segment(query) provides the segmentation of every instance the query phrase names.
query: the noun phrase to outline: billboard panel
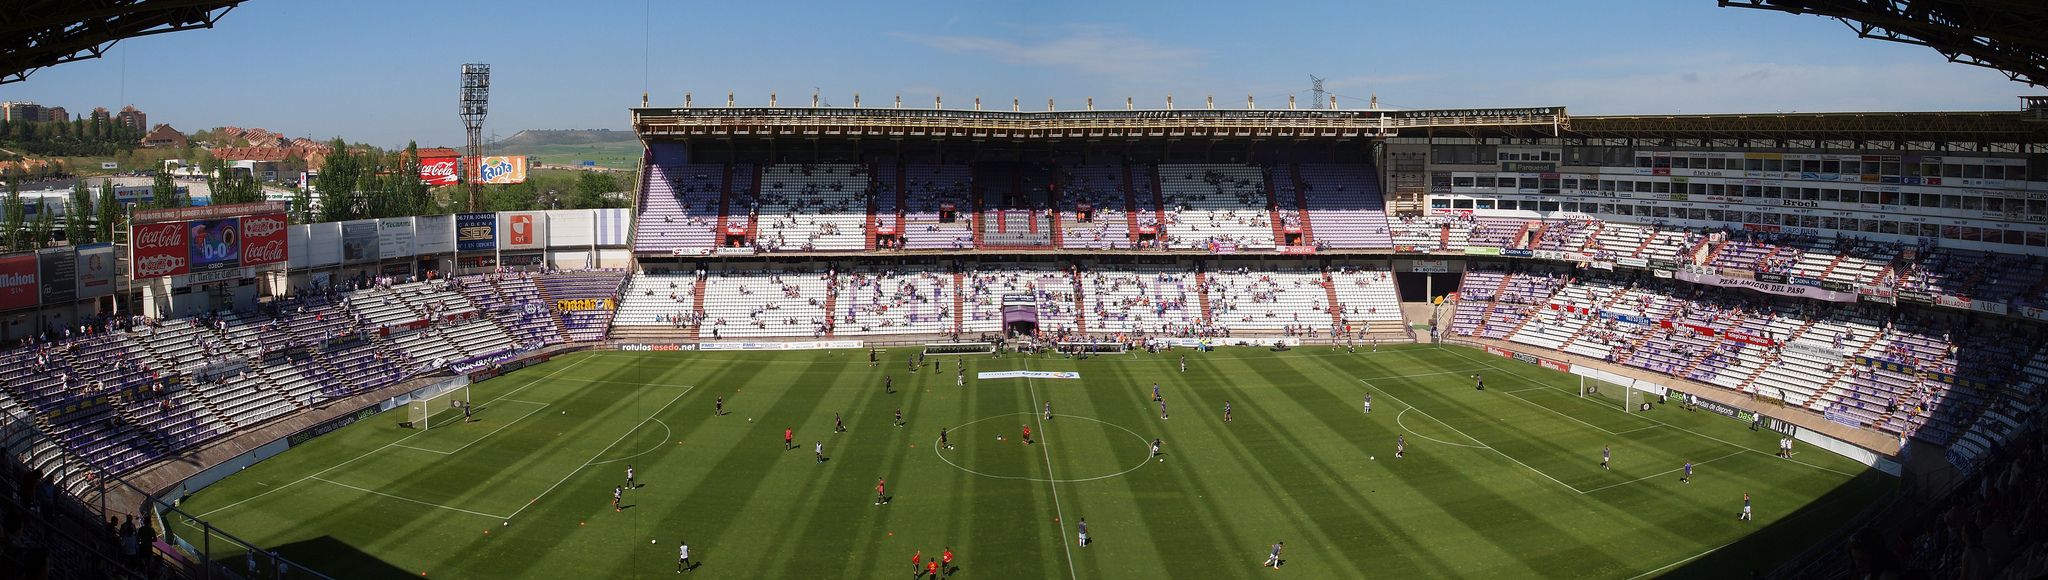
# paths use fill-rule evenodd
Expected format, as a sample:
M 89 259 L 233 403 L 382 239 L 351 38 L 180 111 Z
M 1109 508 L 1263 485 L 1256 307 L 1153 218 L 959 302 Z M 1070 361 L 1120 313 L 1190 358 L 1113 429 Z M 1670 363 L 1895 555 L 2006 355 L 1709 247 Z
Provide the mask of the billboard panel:
M 74 246 L 41 250 L 37 252 L 38 267 L 40 278 L 43 282 L 40 286 L 40 299 L 43 304 L 58 304 L 67 303 L 77 299 L 77 250 Z
M 592 234 L 594 210 L 586 209 L 558 210 L 546 212 L 548 217 L 547 242 L 548 247 L 585 247 L 593 244 Z
M 185 274 L 191 270 L 187 252 L 185 223 L 181 222 L 131 226 L 131 277 L 137 280 Z
M 497 228 L 497 214 L 487 213 L 464 213 L 456 215 L 456 241 L 459 251 L 488 251 L 496 248 Z
M 378 220 L 380 256 L 387 258 L 411 257 L 414 253 L 414 231 L 413 218 L 402 217 L 400 218 L 383 218 Z
M 0 257 L 0 310 L 9 310 L 35 307 L 38 303 L 37 274 L 37 255 L 28 253 Z
M 334 266 L 341 263 L 342 246 L 341 223 L 337 222 L 309 224 L 309 254 L 308 267 Z
M 115 269 L 118 265 L 114 246 L 105 243 L 80 246 L 77 253 L 75 269 L 77 280 L 77 290 L 78 298 L 94 298 L 112 294 L 114 290 Z
M 487 156 L 479 158 L 477 166 L 478 178 L 481 183 L 490 184 L 514 184 L 526 181 L 527 177 L 526 156 Z
M 188 253 L 190 260 L 190 271 L 199 272 L 239 268 L 241 253 L 241 230 L 237 217 L 186 222 Z
M 421 159 L 419 177 L 422 182 L 430 186 L 447 186 L 459 183 L 461 173 L 459 169 L 460 157 L 436 157 Z
M 499 214 L 498 241 L 498 249 L 503 250 L 536 249 L 544 247 L 546 243 L 547 215 L 543 212 L 503 212 Z
M 287 244 L 290 268 L 307 268 L 310 263 L 310 242 L 311 230 L 309 225 L 296 225 L 288 227 Z
M 621 208 L 594 209 L 596 214 L 595 245 L 611 247 L 618 247 L 626 245 L 632 225 L 630 209 Z
M 344 222 L 340 223 L 341 229 L 342 263 L 351 264 L 377 261 L 379 257 L 378 222 L 372 219 Z
M 453 252 L 455 248 L 454 215 L 414 217 L 415 236 L 414 240 L 415 252 L 419 255 L 429 255 Z
M 288 221 L 285 214 L 279 213 L 248 216 L 241 218 L 241 233 L 242 237 L 241 262 L 244 266 L 258 266 L 285 262 L 289 258 Z

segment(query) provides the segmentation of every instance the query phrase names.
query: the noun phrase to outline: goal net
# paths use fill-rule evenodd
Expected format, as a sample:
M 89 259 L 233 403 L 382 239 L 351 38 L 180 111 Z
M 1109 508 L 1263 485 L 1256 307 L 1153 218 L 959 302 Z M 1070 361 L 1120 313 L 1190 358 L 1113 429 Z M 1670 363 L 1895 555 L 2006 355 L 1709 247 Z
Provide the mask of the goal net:
M 988 354 L 995 352 L 995 344 L 988 342 L 967 342 L 963 343 L 927 343 L 923 345 L 923 353 L 927 355 L 955 355 Z
M 402 426 L 422 430 L 462 422 L 467 414 L 466 410 L 470 404 L 470 388 L 465 384 L 431 396 L 417 397 L 408 403 L 408 419 Z
M 1650 400 L 1648 394 L 1643 391 L 1626 384 L 1597 377 L 1580 376 L 1580 397 L 1600 401 L 1617 406 L 1625 412 L 1632 413 L 1641 412 Z

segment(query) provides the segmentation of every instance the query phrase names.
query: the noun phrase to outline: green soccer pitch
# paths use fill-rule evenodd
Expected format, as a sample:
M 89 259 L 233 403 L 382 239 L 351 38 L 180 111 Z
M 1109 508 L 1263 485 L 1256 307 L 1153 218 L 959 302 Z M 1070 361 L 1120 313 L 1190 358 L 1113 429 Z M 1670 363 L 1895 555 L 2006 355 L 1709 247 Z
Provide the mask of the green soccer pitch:
M 908 372 L 909 350 L 886 351 L 875 368 L 859 350 L 761 353 L 595 353 L 571 355 L 473 386 L 476 422 L 446 421 L 427 431 L 399 428 L 404 411 L 389 412 L 296 447 L 193 495 L 181 508 L 247 540 L 338 578 L 638 578 L 674 575 L 678 542 L 688 541 L 697 576 L 791 578 L 907 577 L 912 556 L 955 551 L 954 573 L 969 578 L 1254 577 L 1275 541 L 1285 541 L 1283 572 L 1303 578 L 1414 577 L 1736 577 L 1772 568 L 1832 532 L 1895 485 L 1892 479 L 1822 450 L 1775 458 L 1777 435 L 1716 415 L 1665 405 L 1647 413 L 1624 413 L 1613 400 L 1578 397 L 1576 377 L 1458 347 L 1413 346 L 1352 354 L 1323 348 L 1106 355 L 1078 360 L 1054 356 L 932 356 L 944 369 Z M 1079 379 L 974 379 L 976 371 L 1074 371 Z M 638 478 L 616 511 L 611 496 L 630 464 Z M 239 572 L 245 560 L 214 543 L 217 557 Z M 1755 520 L 1737 521 L 1744 492 L 1755 500 Z M 1085 518 L 1094 542 L 1077 546 L 1075 524 Z M 1150 398 L 1155 380 L 1169 404 L 1170 420 Z M 876 505 L 876 478 L 886 478 L 888 502 Z M 1613 449 L 1613 470 L 1598 466 L 1603 444 Z M 950 428 L 951 449 L 935 448 L 941 427 Z M 1681 464 L 1698 465 L 1691 483 L 1680 483 Z M 1407 457 L 1395 458 L 1395 436 L 1406 435 Z M 954 386 L 959 363 L 968 365 L 967 386 Z M 1165 443 L 1161 459 L 1149 457 L 1154 437 Z M 1360 409 L 1366 392 L 1374 394 L 1372 414 Z M 1486 391 L 1473 389 L 1473 374 L 1484 373 Z M 794 429 L 794 447 L 784 448 L 783 429 Z M 1039 444 L 1019 441 L 1028 425 Z M 717 396 L 728 414 L 712 416 Z M 1221 420 L 1226 399 L 1235 420 Z

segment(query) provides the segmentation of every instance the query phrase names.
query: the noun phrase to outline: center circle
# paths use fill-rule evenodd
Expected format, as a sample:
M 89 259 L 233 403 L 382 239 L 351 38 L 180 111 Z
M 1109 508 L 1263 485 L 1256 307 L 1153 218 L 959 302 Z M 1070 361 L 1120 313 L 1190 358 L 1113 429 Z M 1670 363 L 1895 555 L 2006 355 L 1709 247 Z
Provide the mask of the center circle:
M 1140 444 L 1139 449 L 1144 452 L 1134 464 L 1119 471 L 1080 477 L 1051 478 L 1023 475 L 1007 475 L 974 468 L 955 461 L 943 447 L 938 445 L 936 438 L 932 447 L 936 455 L 947 464 L 962 471 L 979 476 L 998 479 L 1061 483 L 1072 483 L 1092 481 L 1121 476 L 1143 467 L 1151 457 L 1147 450 L 1151 440 L 1123 426 L 1090 417 L 1053 413 L 1054 419 L 1072 419 L 1086 421 L 1121 430 L 1133 436 Z M 1034 412 L 1025 411 L 985 417 L 954 426 L 948 430 L 949 440 L 958 448 L 973 445 L 996 445 L 992 437 L 999 433 L 984 429 L 969 429 L 975 425 L 1007 417 L 1023 416 L 1038 417 Z M 1021 433 L 1001 432 L 1005 438 L 1002 444 L 1021 443 L 1014 438 Z M 1033 453 L 1032 458 L 1037 461 L 1044 461 L 1043 456 Z

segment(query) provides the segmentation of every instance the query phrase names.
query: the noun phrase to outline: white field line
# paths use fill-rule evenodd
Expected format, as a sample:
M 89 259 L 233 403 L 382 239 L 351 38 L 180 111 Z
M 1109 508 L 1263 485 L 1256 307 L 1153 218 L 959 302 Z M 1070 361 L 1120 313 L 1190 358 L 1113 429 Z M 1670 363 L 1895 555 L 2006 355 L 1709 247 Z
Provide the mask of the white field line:
M 1405 402 L 1383 389 L 1379 389 L 1370 382 L 1364 379 L 1359 379 L 1363 383 L 1378 390 L 1385 396 L 1406 407 L 1440 424 L 1461 436 L 1476 443 L 1516 464 L 1576 493 L 1584 494 L 1585 492 L 1521 461 L 1507 454 L 1460 430 L 1448 423 L 1432 416 L 1418 408 Z
M 1047 482 L 1051 490 L 1056 512 L 1056 519 L 1060 528 L 1057 539 L 1064 548 L 1071 578 L 1078 578 L 1072 555 L 1071 546 L 1066 542 L 1065 533 L 1066 528 L 1057 490 L 1058 479 L 1053 471 L 1053 465 L 1050 455 L 1050 448 L 1045 435 L 1046 430 L 1043 421 L 1043 416 L 1039 413 L 1040 403 L 1035 391 L 1035 383 L 1028 379 L 1026 381 L 1031 394 L 1032 403 L 1031 412 L 1039 428 L 1039 441 L 1047 467 Z M 1028 371 L 1028 360 L 1023 366 Z
M 194 516 L 202 519 L 209 515 L 229 509 L 316 477 L 398 445 L 426 431 L 419 431 L 400 438 L 392 442 L 284 485 L 272 488 L 264 492 Z M 578 366 L 597 357 L 585 357 L 554 371 L 540 379 L 486 402 L 487 403 L 502 399 Z
M 467 514 L 503 520 L 505 516 L 485 513 L 428 502 L 387 493 L 318 477 L 312 479 L 362 492 L 413 503 Z
M 1732 442 L 1665 422 L 1652 417 L 1636 415 L 1660 425 L 1688 433 L 1700 437 L 1743 449 L 1755 453 L 1776 456 L 1742 444 Z M 1452 349 L 1454 355 L 1484 364 L 1494 369 L 1503 371 L 1529 381 L 1528 377 L 1511 368 L 1499 366 L 1493 362 L 1474 358 L 1466 354 L 1462 350 Z M 1795 463 L 1816 469 L 1851 477 L 1859 475 L 1793 459 L 1787 459 Z M 1544 384 L 1539 381 L 1532 381 L 1538 384 Z
M 539 406 L 518 418 L 506 423 L 475 439 L 451 451 L 443 451 L 407 445 L 397 445 L 399 447 L 444 455 L 451 455 L 488 438 L 506 428 L 545 409 L 548 404 L 513 400 L 505 400 L 509 403 L 514 402 L 533 404 Z
M 1680 467 L 1626 481 L 1606 485 L 1586 490 L 1582 493 L 1588 494 L 1603 490 L 1627 485 L 1647 480 L 1666 476 L 1681 471 L 1684 467 Z M 1712 462 L 1742 454 L 1744 450 L 1737 450 L 1722 456 L 1716 457 L 1692 464 L 1697 467 Z
M 544 497 L 581 471 L 597 462 L 598 458 L 624 440 L 650 421 L 654 421 L 656 417 L 693 389 L 693 386 L 684 386 L 681 392 L 641 421 L 573 470 L 510 515 L 503 518 L 509 520 L 536 504 L 538 500 Z

